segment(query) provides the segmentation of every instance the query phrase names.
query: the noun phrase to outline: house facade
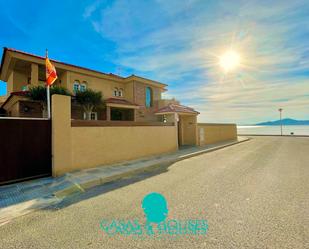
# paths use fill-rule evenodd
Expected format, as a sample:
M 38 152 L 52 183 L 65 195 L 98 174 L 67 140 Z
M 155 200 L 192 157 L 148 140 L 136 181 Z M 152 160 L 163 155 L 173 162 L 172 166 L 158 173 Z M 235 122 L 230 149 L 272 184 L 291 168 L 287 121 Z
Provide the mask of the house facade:
M 0 144 L 0 184 L 52 175 L 59 176 L 68 172 L 151 156 L 172 152 L 183 146 L 207 145 L 213 143 L 237 139 L 237 130 L 235 124 L 197 124 L 198 112 L 192 108 L 184 106 L 174 99 L 163 99 L 162 94 L 166 89 L 167 85 L 156 81 L 133 75 L 126 77 L 122 77 L 112 74 L 108 74 L 57 61 L 51 60 L 57 71 L 58 78 L 54 84 L 68 89 L 72 95 L 68 96 L 53 94 L 51 98 L 51 119 L 44 118 L 45 110 L 42 103 L 31 99 L 28 90 L 33 86 L 45 86 L 45 58 L 5 47 L 2 58 L 0 72 L 0 80 L 7 82 L 7 95 L 0 97 L 0 136 L 5 142 Z M 77 91 L 83 91 L 88 88 L 101 92 L 105 103 L 104 107 L 95 109 L 91 115 L 91 120 L 86 120 L 81 106 L 77 104 L 74 95 Z
M 166 119 L 164 115 L 157 115 L 161 109 L 166 107 L 171 104 L 180 106 L 179 102 L 175 100 L 162 99 L 162 93 L 166 91 L 167 85 L 159 82 L 134 75 L 127 77 L 123 77 L 113 74 L 108 74 L 93 70 L 57 61 L 51 60 L 57 69 L 58 78 L 54 84 L 60 86 L 67 88 L 73 95 L 72 108 L 72 119 L 84 119 L 85 115 L 82 109 L 74 100 L 74 94 L 77 90 L 82 91 L 88 88 L 101 92 L 106 105 L 103 109 L 96 109 L 91 115 L 91 119 L 97 120 L 151 122 L 163 121 Z M 43 57 L 13 49 L 4 48 L 1 64 L 0 75 L 1 80 L 7 82 L 7 95 L 0 98 L 1 115 L 17 117 L 43 117 L 42 107 L 40 102 L 30 100 L 27 96 L 27 90 L 32 86 L 45 85 L 45 58 Z M 195 116 L 199 113 L 194 112 Z

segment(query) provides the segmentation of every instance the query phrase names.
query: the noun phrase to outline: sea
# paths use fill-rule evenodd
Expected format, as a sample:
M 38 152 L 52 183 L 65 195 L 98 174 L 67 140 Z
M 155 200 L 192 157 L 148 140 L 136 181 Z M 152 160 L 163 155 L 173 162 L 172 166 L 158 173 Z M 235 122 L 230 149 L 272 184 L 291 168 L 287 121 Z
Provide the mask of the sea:
M 281 134 L 281 130 L 280 126 L 237 126 L 237 130 L 239 135 L 279 135 Z M 309 125 L 300 126 L 296 125 L 290 125 L 286 126 L 282 126 L 283 134 L 284 135 L 295 135 L 305 135 L 309 136 Z

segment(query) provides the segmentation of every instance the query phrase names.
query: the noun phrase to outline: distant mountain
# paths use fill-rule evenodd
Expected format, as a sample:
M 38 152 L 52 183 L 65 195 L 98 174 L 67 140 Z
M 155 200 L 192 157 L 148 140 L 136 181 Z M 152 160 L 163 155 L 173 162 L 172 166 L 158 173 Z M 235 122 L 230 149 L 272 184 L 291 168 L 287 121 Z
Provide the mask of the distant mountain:
M 269 121 L 255 124 L 258 125 L 269 125 L 267 126 L 275 125 L 273 126 L 280 125 L 309 125 L 309 120 L 296 120 L 288 118 L 284 119 L 280 120 L 282 121 L 278 120 L 274 121 Z

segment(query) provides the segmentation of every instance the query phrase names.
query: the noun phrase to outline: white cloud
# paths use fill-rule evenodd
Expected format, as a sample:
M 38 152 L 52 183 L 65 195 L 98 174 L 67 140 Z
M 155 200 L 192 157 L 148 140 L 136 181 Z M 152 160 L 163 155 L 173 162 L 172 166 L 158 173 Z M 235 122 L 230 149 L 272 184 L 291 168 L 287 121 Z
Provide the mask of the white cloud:
M 98 0 L 94 2 L 91 5 L 87 6 L 83 14 L 83 17 L 86 18 L 92 17 L 91 16 L 102 4 L 102 0 Z
M 200 120 L 219 121 L 253 122 L 269 118 L 276 113 L 276 108 L 282 106 L 286 109 L 291 111 L 291 115 L 309 119 L 308 98 L 303 92 L 309 93 L 308 81 L 300 73 L 305 70 L 309 70 L 307 40 L 304 36 L 309 37 L 309 16 L 305 14 L 309 7 L 305 0 L 301 1 L 275 1 L 271 4 L 267 1 L 232 1 L 190 1 L 183 3 L 176 1 L 123 1 L 115 1 L 113 5 L 101 10 L 100 18 L 90 20 L 94 26 L 95 30 L 105 38 L 116 43 L 118 55 L 114 62 L 124 67 L 133 69 L 144 76 L 150 75 L 156 79 L 170 84 L 168 96 L 174 96 L 201 111 Z M 242 66 L 237 72 L 224 76 L 218 65 L 218 56 L 231 47 L 241 54 Z M 88 18 L 98 6 L 96 5 L 87 11 Z M 306 50 L 308 56 L 303 58 Z

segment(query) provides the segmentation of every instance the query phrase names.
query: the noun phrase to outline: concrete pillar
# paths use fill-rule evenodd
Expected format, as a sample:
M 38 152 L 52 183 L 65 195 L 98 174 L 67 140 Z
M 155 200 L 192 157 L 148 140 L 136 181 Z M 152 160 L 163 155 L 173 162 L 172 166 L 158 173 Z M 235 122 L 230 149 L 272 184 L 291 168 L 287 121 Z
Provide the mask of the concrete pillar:
M 180 117 L 178 113 L 173 113 L 171 114 L 166 114 L 166 117 L 167 123 L 174 123 L 175 133 L 176 142 L 177 146 L 177 150 L 179 147 L 179 143 L 181 146 L 181 138 L 182 134 L 180 133 L 178 136 L 179 130 L 180 127 L 181 130 L 181 126 L 179 127 L 180 123 L 179 121 Z
M 9 76 L 7 83 L 7 96 L 10 96 L 10 93 L 14 91 L 13 86 L 14 86 L 13 81 L 14 83 L 14 71 L 12 71 Z
M 71 129 L 71 99 L 69 96 L 59 95 L 52 95 L 52 111 L 51 115 L 52 123 L 52 173 L 53 177 L 61 175 L 70 170 L 72 166 Z
M 178 114 L 177 125 L 178 123 L 178 128 L 177 128 L 179 136 L 179 144 L 180 146 L 185 145 L 184 140 L 184 122 L 183 118 L 179 115 Z
M 107 121 L 111 121 L 111 109 L 108 105 L 106 108 L 106 112 L 108 113 L 106 113 Z
M 198 143 L 197 117 L 196 115 L 182 115 L 180 119 L 180 123 L 181 137 L 181 144 L 184 145 L 198 145 Z
M 32 63 L 31 66 L 31 85 L 33 86 L 37 86 L 39 84 L 38 79 L 39 70 L 38 68 L 38 64 L 36 64 Z
M 179 139 L 179 128 L 178 130 L 179 122 L 179 117 L 178 113 L 174 113 L 173 117 L 174 121 L 175 131 L 176 135 L 177 149 L 179 149 L 180 142 Z
M 199 134 L 198 127 L 197 118 L 197 114 L 194 118 L 195 133 L 195 145 L 198 146 L 199 144 Z

